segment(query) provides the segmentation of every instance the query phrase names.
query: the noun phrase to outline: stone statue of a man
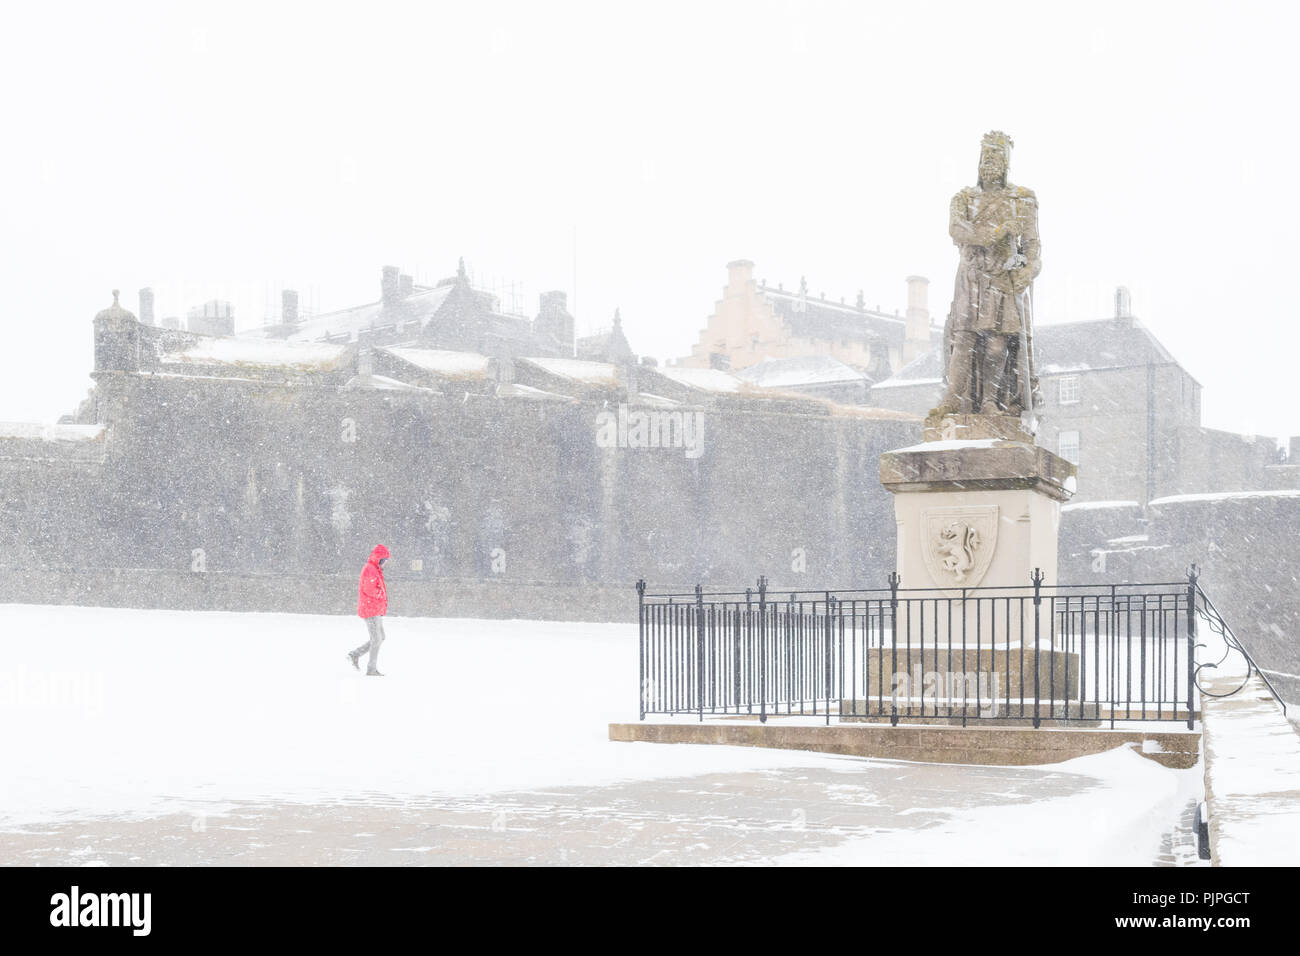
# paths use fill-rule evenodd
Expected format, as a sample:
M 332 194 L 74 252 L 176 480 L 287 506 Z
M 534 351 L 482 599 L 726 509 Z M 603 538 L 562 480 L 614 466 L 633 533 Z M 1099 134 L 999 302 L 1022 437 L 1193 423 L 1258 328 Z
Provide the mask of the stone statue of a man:
M 983 136 L 977 186 L 963 189 L 951 200 L 949 231 L 960 254 L 953 301 L 945 329 L 943 350 L 947 391 L 931 418 L 952 414 L 1015 416 L 1032 423 L 1033 411 L 1042 402 L 1033 364 L 1030 285 L 1041 269 L 1036 197 L 1031 190 L 1011 184 L 1007 178 L 1012 141 L 1005 134 L 995 130 Z

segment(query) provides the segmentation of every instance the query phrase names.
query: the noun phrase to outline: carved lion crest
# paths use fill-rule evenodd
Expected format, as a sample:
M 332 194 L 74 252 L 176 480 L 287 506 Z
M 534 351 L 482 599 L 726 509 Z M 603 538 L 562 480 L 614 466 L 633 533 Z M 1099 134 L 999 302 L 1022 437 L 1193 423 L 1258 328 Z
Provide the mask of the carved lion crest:
M 924 555 L 926 567 L 935 583 L 942 587 L 976 587 L 991 564 L 998 531 L 998 507 L 992 506 L 928 509 L 922 512 Z

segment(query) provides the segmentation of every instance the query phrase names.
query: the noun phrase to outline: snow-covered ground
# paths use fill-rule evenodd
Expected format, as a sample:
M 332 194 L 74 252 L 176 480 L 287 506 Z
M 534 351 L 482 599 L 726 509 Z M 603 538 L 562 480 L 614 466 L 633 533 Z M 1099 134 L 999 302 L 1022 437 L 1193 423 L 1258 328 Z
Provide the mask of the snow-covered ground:
M 609 832 L 652 832 L 657 862 L 799 861 L 1150 863 L 1168 853 L 1169 836 L 1198 792 L 1200 770 L 1170 771 L 1125 750 L 1041 768 L 985 768 L 927 765 L 759 749 L 609 742 L 607 724 L 636 718 L 635 626 L 389 617 L 378 679 L 352 671 L 344 656 L 366 636 L 357 618 L 0 605 L 0 715 L 6 729 L 1 741 L 0 860 L 42 860 L 33 832 L 60 833 L 53 859 L 75 840 L 93 858 L 110 822 L 114 839 L 153 820 L 245 813 L 320 818 L 344 808 L 388 807 L 388 850 L 407 851 L 397 817 L 423 820 L 413 840 L 436 846 L 447 815 L 483 814 L 487 835 L 505 806 L 573 856 L 532 855 L 524 859 L 579 862 L 618 843 L 602 836 L 583 857 L 558 819 L 605 818 Z M 702 853 L 698 827 L 741 832 L 730 853 Z M 298 846 L 295 861 L 328 857 Z

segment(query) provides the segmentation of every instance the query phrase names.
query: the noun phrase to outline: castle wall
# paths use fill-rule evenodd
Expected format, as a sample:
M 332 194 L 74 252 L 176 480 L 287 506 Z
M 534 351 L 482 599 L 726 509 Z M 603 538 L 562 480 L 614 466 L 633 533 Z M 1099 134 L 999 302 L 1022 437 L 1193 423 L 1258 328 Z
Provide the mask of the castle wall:
M 339 577 L 351 602 L 355 575 L 377 541 L 393 551 L 392 572 L 411 581 L 469 581 L 627 588 L 639 577 L 661 584 L 744 585 L 763 573 L 779 584 L 851 586 L 877 583 L 892 569 L 894 532 L 891 502 L 876 477 L 881 452 L 918 440 L 918 424 L 830 414 L 826 405 L 735 400 L 672 410 L 701 416 L 703 432 L 698 454 L 686 448 L 600 447 L 600 415 L 615 407 L 603 400 L 537 401 L 450 390 L 440 393 L 147 374 L 100 374 L 95 399 L 107 429 L 101 464 L 74 466 L 11 457 L 0 441 L 0 460 L 26 491 L 4 514 L 7 547 L 0 565 L 36 570 L 131 569 L 177 575 L 285 575 L 287 580 Z M 92 603 L 96 584 L 80 592 Z

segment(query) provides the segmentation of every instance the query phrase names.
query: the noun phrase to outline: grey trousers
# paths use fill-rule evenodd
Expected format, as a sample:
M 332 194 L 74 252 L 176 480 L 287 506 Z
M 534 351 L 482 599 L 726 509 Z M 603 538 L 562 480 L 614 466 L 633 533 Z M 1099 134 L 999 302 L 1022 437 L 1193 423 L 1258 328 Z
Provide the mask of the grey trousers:
M 376 671 L 377 658 L 380 646 L 385 638 L 382 623 L 382 617 L 377 616 L 364 619 L 369 633 L 369 640 L 351 653 L 356 657 L 369 653 L 367 671 Z

